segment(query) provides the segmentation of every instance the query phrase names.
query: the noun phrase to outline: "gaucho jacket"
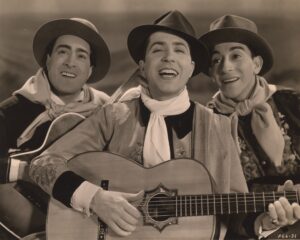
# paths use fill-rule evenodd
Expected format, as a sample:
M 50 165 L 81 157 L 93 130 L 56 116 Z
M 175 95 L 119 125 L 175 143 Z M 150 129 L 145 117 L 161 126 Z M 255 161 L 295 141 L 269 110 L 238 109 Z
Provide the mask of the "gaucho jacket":
M 300 102 L 300 93 L 278 86 L 278 89 L 267 102 L 271 107 L 276 120 L 281 129 L 285 141 L 285 145 L 282 164 L 280 167 L 276 167 L 269 158 L 258 143 L 252 131 L 250 122 L 251 118 L 251 113 L 243 117 L 239 117 L 238 126 L 239 143 L 241 150 L 241 161 L 244 173 L 249 185 L 250 190 L 257 191 L 268 191 L 275 190 L 278 184 L 283 184 L 286 179 L 291 179 L 296 183 L 300 183 Z
M 143 148 L 146 129 L 150 114 L 149 110 L 145 107 L 140 98 L 120 103 L 111 104 L 100 109 L 70 132 L 65 135 L 39 156 L 34 159 L 31 163 L 30 170 L 30 176 L 38 185 L 55 198 L 70 208 L 70 200 L 74 192 L 85 179 L 84 179 L 68 169 L 66 164 L 69 159 L 78 154 L 89 151 L 106 151 L 120 155 L 136 161 L 143 165 Z M 170 145 L 171 158 L 192 158 L 204 163 L 214 180 L 217 192 L 246 192 L 247 188 L 241 167 L 236 145 L 231 133 L 231 122 L 229 118 L 221 115 L 215 114 L 209 109 L 197 103 L 191 102 L 190 108 L 184 113 L 174 116 L 169 116 L 165 117 Z

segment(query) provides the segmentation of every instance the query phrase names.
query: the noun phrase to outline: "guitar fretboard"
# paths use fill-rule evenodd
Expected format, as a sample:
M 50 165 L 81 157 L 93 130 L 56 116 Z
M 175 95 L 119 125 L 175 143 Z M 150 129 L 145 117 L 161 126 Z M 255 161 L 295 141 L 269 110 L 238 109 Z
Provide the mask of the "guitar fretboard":
M 287 198 L 291 204 L 294 202 L 299 203 L 298 193 L 295 191 L 288 191 L 284 192 L 239 193 L 219 194 L 191 195 L 183 195 L 172 197 L 165 196 L 160 194 L 151 199 L 148 206 L 149 214 L 155 218 L 193 216 L 199 216 L 223 214 L 253 213 L 258 212 L 266 212 L 269 204 L 277 200 L 283 196 Z

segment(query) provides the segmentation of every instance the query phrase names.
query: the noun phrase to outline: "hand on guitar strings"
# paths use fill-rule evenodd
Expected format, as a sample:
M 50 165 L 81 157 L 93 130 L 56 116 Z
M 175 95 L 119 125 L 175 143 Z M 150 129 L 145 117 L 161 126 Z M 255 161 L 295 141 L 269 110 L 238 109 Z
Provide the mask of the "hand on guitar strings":
M 131 204 L 130 203 L 138 200 L 143 198 L 144 192 L 145 191 L 141 191 L 135 194 L 118 192 L 111 191 L 107 191 L 100 189 L 95 195 L 92 200 L 91 205 L 91 210 L 105 223 L 118 235 L 123 236 L 127 236 L 131 234 L 136 228 L 136 226 L 141 215 L 140 211 Z
M 300 207 L 298 203 L 289 203 L 289 202 L 285 197 L 281 197 L 273 203 L 269 204 L 268 209 L 268 213 L 263 214 L 263 216 L 261 220 L 261 225 L 263 230 L 271 230 L 276 228 L 294 224 L 294 223 L 300 219 Z M 284 183 L 284 185 L 279 187 L 277 191 L 296 191 L 296 187 L 295 186 L 291 180 L 289 180 Z

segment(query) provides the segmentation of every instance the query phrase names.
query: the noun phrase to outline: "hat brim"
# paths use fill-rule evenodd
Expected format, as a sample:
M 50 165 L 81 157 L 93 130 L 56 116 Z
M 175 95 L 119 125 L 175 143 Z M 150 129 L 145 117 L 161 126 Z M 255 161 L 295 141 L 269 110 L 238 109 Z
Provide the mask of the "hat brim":
M 215 45 L 220 43 L 227 42 L 236 42 L 244 44 L 248 46 L 252 52 L 256 55 L 260 55 L 263 59 L 263 65 L 260 74 L 262 75 L 268 72 L 272 68 L 273 64 L 273 53 L 272 49 L 265 39 L 257 34 L 253 32 L 244 29 L 236 28 L 222 28 L 224 29 L 219 29 L 208 32 L 202 36 L 198 39 L 203 42 L 208 48 L 210 52 L 211 52 Z M 203 72 L 208 75 L 209 70 L 208 68 Z
M 170 33 L 180 37 L 187 41 L 189 45 L 192 58 L 195 63 L 195 68 L 193 74 L 193 76 L 203 71 L 208 68 L 209 61 L 209 56 L 207 48 L 200 42 L 192 36 L 165 26 L 155 25 L 143 25 L 133 29 L 129 34 L 127 43 L 128 49 L 133 60 L 137 63 L 144 58 L 145 51 L 147 40 L 152 33 L 160 31 Z
M 101 80 L 107 73 L 109 69 L 110 65 L 110 53 L 108 47 L 102 37 L 96 32 L 87 26 L 82 23 L 69 19 L 59 19 L 47 23 L 40 28 L 35 35 L 33 42 L 33 50 L 35 58 L 38 63 L 41 67 L 45 67 L 46 59 L 46 55 L 48 48 L 49 44 L 56 40 L 59 36 L 66 35 L 73 35 L 81 38 L 88 42 L 91 48 L 92 53 L 95 62 L 93 68 L 92 74 L 87 81 L 89 83 L 95 82 Z

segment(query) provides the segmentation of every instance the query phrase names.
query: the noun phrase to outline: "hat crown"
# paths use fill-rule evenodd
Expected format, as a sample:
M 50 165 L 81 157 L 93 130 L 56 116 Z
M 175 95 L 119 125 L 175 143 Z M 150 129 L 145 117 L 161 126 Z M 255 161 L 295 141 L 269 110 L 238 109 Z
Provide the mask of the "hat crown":
M 227 28 L 237 28 L 247 30 L 253 32 L 257 34 L 258 32 L 258 30 L 256 24 L 252 21 L 248 19 L 239 16 L 231 15 L 226 15 L 217 19 L 210 24 L 210 31 Z
M 160 17 L 154 21 L 154 24 L 160 26 L 167 27 L 174 30 L 188 34 L 195 37 L 196 34 L 194 28 L 182 13 L 176 10 L 168 12 Z
M 85 19 L 81 18 L 70 18 L 70 20 L 76 21 L 82 24 L 83 24 L 88 27 L 94 31 L 99 34 L 99 32 L 95 25 L 89 21 Z

